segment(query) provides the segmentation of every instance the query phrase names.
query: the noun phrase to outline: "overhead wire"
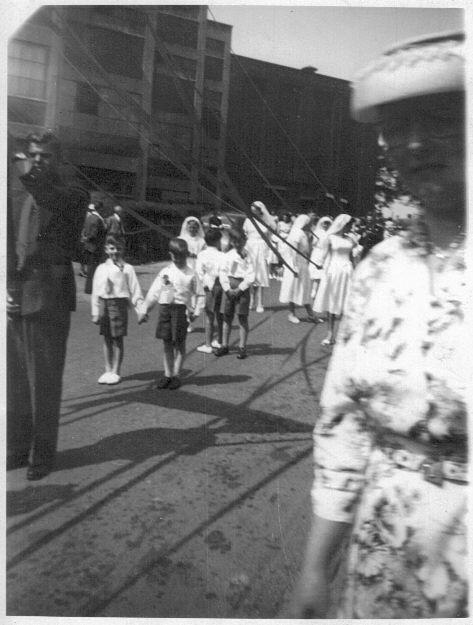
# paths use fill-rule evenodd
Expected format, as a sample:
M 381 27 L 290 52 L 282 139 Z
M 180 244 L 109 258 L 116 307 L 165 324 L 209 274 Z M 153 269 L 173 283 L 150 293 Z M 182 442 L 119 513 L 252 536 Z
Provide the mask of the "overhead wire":
M 250 75 L 240 62 L 237 56 L 231 48 L 231 52 L 236 62 L 246 76 L 256 92 L 261 99 L 275 121 L 304 164 L 309 172 L 317 183 L 329 196 L 333 196 L 333 200 L 337 207 L 342 211 L 342 208 L 336 199 L 327 187 L 311 167 L 307 160 L 297 145 L 293 140 L 282 124 Z M 214 21 L 217 22 L 217 21 L 209 5 L 208 10 Z
M 258 226 L 258 221 L 263 225 L 267 226 L 264 222 L 260 220 L 248 210 L 241 210 L 222 199 L 202 184 L 198 183 L 203 192 L 209 194 L 227 205 L 231 208 L 248 216 L 264 239 L 267 244 L 277 255 L 284 264 L 287 265 L 276 249 Z M 187 176 L 190 177 L 190 173 L 188 169 L 180 163 L 176 163 L 172 158 L 147 138 L 143 136 L 140 130 L 127 118 L 120 117 L 127 123 L 154 149 L 178 169 Z M 154 229 L 168 237 L 172 236 L 169 232 L 139 215 L 129 207 L 123 207 L 139 221 L 143 223 L 149 228 Z M 105 100 L 105 98 L 88 78 L 71 60 L 66 54 L 62 53 L 65 60 L 87 83 L 97 94 L 101 99 Z M 85 175 L 83 171 L 71 164 L 79 173 L 83 177 L 97 188 L 108 196 L 116 200 L 115 196 L 104 189 L 89 177 Z M 76 35 L 71 27 L 64 21 L 60 15 L 56 11 L 56 17 L 62 22 L 69 32 L 82 48 L 85 47 L 82 41 Z M 98 67 L 102 76 L 108 79 L 108 75 L 104 69 L 89 50 L 85 49 L 87 56 L 93 60 L 96 67 Z M 125 93 L 125 101 L 135 109 L 139 106 L 134 99 Z M 261 177 L 268 182 L 264 175 L 259 169 L 244 149 L 242 149 Z M 110 84 L 118 95 L 123 97 L 122 90 L 117 88 L 113 81 L 107 80 L 108 84 Z M 111 103 L 107 101 L 108 106 L 117 112 L 121 117 L 121 111 Z M 269 229 L 273 234 L 278 236 L 278 232 Z M 166 50 L 162 49 L 166 56 L 170 56 Z M 175 69 L 171 66 L 171 70 L 176 74 Z M 278 194 L 282 202 L 285 203 L 283 198 Z M 144 111 L 140 109 L 142 119 Z M 185 94 L 180 94 L 183 99 L 185 99 Z M 298 253 L 301 254 L 296 248 L 292 248 Z M 154 37 L 159 38 L 156 32 Z M 286 243 L 285 239 L 279 237 Z

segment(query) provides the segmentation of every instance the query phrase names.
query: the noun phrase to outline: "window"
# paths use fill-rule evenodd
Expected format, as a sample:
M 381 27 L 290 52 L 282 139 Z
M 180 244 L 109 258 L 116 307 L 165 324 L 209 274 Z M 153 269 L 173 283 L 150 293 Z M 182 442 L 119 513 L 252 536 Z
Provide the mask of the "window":
M 46 102 L 37 101 L 19 97 L 12 96 L 8 96 L 8 121 L 17 123 L 38 125 L 42 126 L 44 124 L 46 108 Z
M 154 158 L 150 158 L 148 162 L 148 176 L 168 177 L 176 179 L 184 180 L 188 180 L 188 176 L 184 172 L 169 161 Z M 189 168 L 189 165 L 184 164 L 183 167 Z
M 80 166 L 79 169 L 84 176 L 83 180 L 84 184 L 87 188 L 95 190 L 97 185 L 103 191 L 117 195 L 124 196 L 132 196 L 134 192 L 136 181 L 136 174 L 131 172 L 118 171 L 106 169 L 84 166 Z
M 88 83 L 78 83 L 76 87 L 76 110 L 80 113 L 92 115 L 98 115 L 100 99 L 99 95 Z
M 206 50 L 223 56 L 225 48 L 225 43 L 224 41 L 209 37 L 207 37 L 206 40 Z
M 156 73 L 154 78 L 152 97 L 152 109 L 156 109 L 161 111 L 185 114 L 188 110 L 176 88 L 174 81 L 172 77 L 164 74 Z M 194 86 L 194 82 L 180 79 L 180 83 L 184 91 L 185 99 L 187 106 L 193 106 Z
M 197 48 L 198 34 L 198 24 L 181 18 L 170 15 L 160 13 L 157 17 L 157 23 L 156 28 L 158 35 L 165 41 L 169 43 L 176 44 L 187 47 Z
M 13 40 L 9 47 L 8 80 L 8 89 L 9 95 L 40 100 L 45 100 L 47 83 L 46 82 L 48 58 L 48 48 L 40 45 L 18 40 Z
M 93 11 L 98 14 L 114 19 L 132 28 L 139 33 L 144 32 L 146 21 L 146 14 L 139 9 L 125 6 L 118 6 L 101 5 L 93 7 Z
M 210 89 L 204 89 L 204 106 L 211 109 L 215 110 L 220 111 L 221 105 L 222 96 L 221 92 L 209 90 Z
M 216 81 L 221 81 L 223 74 L 223 61 L 220 59 L 208 56 L 205 56 L 204 78 Z
M 203 127 L 207 135 L 213 139 L 218 139 L 220 136 L 220 121 L 218 113 L 207 108 L 204 108 L 202 114 L 202 121 Z
M 182 76 L 186 78 L 195 79 L 196 74 L 197 62 L 193 59 L 188 58 L 180 56 L 173 56 L 172 58 L 174 62 L 175 67 Z

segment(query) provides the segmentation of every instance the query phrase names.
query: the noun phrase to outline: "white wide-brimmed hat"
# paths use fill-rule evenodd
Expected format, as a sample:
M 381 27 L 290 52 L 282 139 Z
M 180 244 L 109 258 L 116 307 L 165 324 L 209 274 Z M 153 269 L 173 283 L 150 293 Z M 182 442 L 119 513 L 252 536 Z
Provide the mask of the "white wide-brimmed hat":
M 379 58 L 369 64 L 356 78 L 352 85 L 352 99 L 351 106 L 354 119 L 361 122 L 379 122 L 379 106 L 387 103 L 432 94 L 465 91 L 465 35 L 460 32 L 449 32 L 409 40 L 389 49 Z

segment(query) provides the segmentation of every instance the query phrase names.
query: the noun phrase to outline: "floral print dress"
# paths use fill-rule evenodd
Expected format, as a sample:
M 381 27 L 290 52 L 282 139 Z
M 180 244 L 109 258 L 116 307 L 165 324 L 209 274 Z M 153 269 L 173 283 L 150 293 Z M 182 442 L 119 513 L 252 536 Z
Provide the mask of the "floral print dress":
M 467 336 L 463 314 L 466 293 L 463 251 L 459 246 L 439 258 L 401 237 L 391 237 L 376 247 L 354 273 L 349 301 L 327 376 L 321 399 L 321 413 L 314 430 L 315 479 L 312 492 L 313 510 L 321 518 L 353 524 L 347 555 L 346 578 L 338 605 L 338 618 L 398 618 L 467 617 L 466 492 L 467 432 L 465 396 L 470 367 L 465 342 Z

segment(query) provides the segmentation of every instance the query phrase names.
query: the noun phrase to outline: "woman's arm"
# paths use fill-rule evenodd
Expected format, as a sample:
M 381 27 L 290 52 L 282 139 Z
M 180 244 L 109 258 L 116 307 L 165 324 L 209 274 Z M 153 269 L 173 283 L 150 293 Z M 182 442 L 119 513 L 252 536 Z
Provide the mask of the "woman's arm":
M 330 583 L 336 570 L 334 564 L 338 563 L 345 540 L 351 528 L 351 524 L 347 523 L 328 520 L 314 515 L 308 541 L 301 575 L 295 591 L 291 606 L 289 608 L 289 614 L 282 616 L 286 618 L 326 618 L 330 605 Z

